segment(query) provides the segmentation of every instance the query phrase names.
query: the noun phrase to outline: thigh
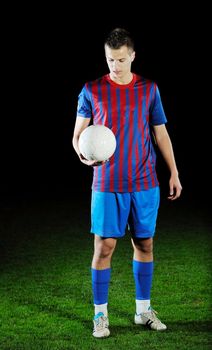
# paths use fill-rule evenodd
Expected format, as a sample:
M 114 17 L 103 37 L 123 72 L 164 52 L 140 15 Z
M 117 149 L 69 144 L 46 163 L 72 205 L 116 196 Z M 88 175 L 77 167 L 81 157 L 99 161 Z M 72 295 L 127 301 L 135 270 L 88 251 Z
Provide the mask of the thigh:
M 124 236 L 129 214 L 130 208 L 130 193 L 97 192 L 92 190 L 91 207 L 91 232 L 102 237 L 106 238 L 110 237 L 112 238 L 116 238 Z
M 133 237 L 140 238 L 146 238 L 153 237 L 155 233 L 156 224 L 157 218 L 160 199 L 160 192 L 159 187 L 156 187 L 146 191 L 134 192 L 132 193 L 131 202 L 131 207 L 128 224 L 129 224 L 129 228 Z

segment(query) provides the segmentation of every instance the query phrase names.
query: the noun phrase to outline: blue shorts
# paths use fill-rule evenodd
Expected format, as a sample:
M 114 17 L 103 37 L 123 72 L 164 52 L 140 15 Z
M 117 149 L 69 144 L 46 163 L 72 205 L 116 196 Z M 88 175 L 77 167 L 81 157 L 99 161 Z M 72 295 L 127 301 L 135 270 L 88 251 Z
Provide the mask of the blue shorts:
M 118 193 L 110 192 L 100 192 L 92 191 L 91 206 L 91 233 L 98 235 L 105 238 L 110 238 L 108 237 L 117 238 L 125 236 L 127 225 L 133 237 L 140 238 L 148 238 L 154 236 L 158 211 L 160 199 L 160 193 L 159 186 L 148 190 L 137 192 Z

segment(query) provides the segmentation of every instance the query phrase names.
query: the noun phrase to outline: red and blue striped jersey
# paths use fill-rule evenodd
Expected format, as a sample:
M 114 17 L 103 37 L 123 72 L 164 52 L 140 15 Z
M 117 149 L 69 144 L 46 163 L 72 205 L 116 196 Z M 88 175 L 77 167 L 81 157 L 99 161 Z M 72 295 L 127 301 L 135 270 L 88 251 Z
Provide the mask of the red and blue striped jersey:
M 155 82 L 145 79 L 139 75 L 133 74 L 133 79 L 128 85 L 120 85 L 111 80 L 108 74 L 94 81 L 87 82 L 82 89 L 78 97 L 77 116 L 88 118 L 92 118 L 93 125 L 102 124 L 110 128 L 116 136 L 117 146 L 114 154 L 109 161 L 101 166 L 93 167 L 94 174 L 92 184 L 92 189 L 96 191 L 109 192 L 132 192 L 150 189 L 159 185 L 156 170 L 156 154 L 152 143 L 151 130 L 151 125 L 160 125 L 167 122 L 160 96 L 159 89 Z

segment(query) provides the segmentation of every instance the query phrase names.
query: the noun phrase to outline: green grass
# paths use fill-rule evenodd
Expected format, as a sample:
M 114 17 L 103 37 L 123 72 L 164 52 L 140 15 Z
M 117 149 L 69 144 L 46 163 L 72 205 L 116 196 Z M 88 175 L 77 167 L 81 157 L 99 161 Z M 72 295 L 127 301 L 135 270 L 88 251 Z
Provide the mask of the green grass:
M 112 262 L 112 276 L 109 294 L 109 311 L 111 336 L 106 339 L 96 339 L 92 337 L 92 328 L 93 308 L 90 275 L 90 266 L 93 250 L 93 236 L 89 233 L 90 217 L 90 201 L 88 197 L 65 197 L 48 199 L 2 200 L 0 217 L 1 223 L 0 315 L 0 350 L 14 350 L 25 349 L 34 350 L 47 349 L 51 350 L 86 349 L 137 349 L 186 350 L 211 348 L 210 328 L 211 324 L 211 252 L 210 241 L 211 227 L 208 213 L 197 206 L 181 202 L 169 204 L 161 203 L 154 248 L 155 266 L 152 294 L 152 305 L 159 313 L 159 317 L 168 325 L 167 332 L 156 332 L 147 330 L 133 324 L 133 318 L 135 310 L 134 291 L 134 282 L 132 272 L 132 251 L 129 234 L 119 241 Z

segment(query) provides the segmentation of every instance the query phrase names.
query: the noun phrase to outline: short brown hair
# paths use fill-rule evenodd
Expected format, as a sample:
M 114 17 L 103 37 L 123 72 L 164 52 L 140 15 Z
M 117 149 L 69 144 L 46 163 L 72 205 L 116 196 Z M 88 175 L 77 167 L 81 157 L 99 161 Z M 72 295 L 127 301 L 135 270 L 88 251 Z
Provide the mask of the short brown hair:
M 115 28 L 109 33 L 105 40 L 104 45 L 106 45 L 112 49 L 118 49 L 123 46 L 126 46 L 133 51 L 134 51 L 134 42 L 131 36 L 131 35 L 126 29 L 122 28 Z

